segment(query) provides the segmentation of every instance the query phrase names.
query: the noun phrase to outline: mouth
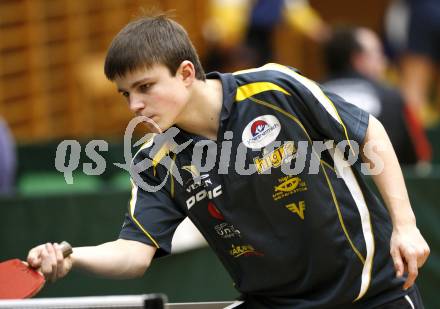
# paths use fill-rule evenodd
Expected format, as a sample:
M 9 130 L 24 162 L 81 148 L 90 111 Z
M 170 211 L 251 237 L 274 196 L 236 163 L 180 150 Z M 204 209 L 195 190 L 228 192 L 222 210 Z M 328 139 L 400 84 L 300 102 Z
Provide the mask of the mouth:
M 158 117 L 157 116 L 152 114 L 151 115 L 147 115 L 140 112 L 139 112 L 135 114 L 137 118 L 138 117 L 145 117 L 149 120 L 152 121 L 156 121 L 153 119 Z
M 145 115 L 143 116 L 147 118 L 145 122 L 144 120 L 145 125 L 149 128 L 149 130 L 155 133 L 162 133 L 162 131 L 157 122 L 158 117 L 156 115 L 146 116 Z

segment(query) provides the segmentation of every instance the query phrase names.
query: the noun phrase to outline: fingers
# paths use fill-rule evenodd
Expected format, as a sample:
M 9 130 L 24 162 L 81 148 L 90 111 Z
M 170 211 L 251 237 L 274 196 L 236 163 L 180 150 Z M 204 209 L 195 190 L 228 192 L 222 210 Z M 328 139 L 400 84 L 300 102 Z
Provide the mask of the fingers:
M 56 279 L 61 278 L 63 275 L 64 277 L 64 259 L 62 251 L 59 245 L 56 243 L 54 247 L 55 251 L 56 259 L 56 268 L 57 270 L 56 275 Z
M 70 270 L 72 263 L 69 257 L 68 258 L 64 258 L 60 245 L 56 243 L 49 243 L 41 245 L 34 248 L 29 251 L 27 259 L 27 263 L 33 268 L 38 269 L 44 276 L 48 281 L 53 282 L 60 278 L 65 276 Z
M 27 258 L 27 261 L 30 266 L 34 268 L 39 268 L 41 265 L 41 253 L 45 246 L 46 245 L 40 245 L 36 247 L 35 247 L 29 251 Z
M 394 267 L 396 272 L 396 277 L 400 277 L 403 275 L 404 271 L 404 266 L 402 258 L 399 250 L 397 249 L 392 249 L 391 252 L 390 251 L 394 263 Z
M 390 242 L 390 251 L 395 267 L 397 277 L 401 277 L 404 273 L 408 274 L 403 286 L 405 290 L 411 287 L 414 283 L 418 275 L 418 270 L 426 261 L 430 253 L 429 247 L 418 229 L 414 225 L 400 230 L 394 230 Z
M 52 282 L 56 280 L 57 268 L 57 260 L 55 250 L 52 244 L 47 242 L 41 252 L 41 255 L 42 261 L 40 270 L 46 278 L 48 280 Z
M 423 266 L 425 263 L 427 259 L 430 254 L 430 250 L 429 246 L 425 243 L 425 244 L 421 250 L 421 251 L 418 256 L 417 261 L 418 266 L 419 268 Z
M 407 280 L 405 282 L 403 286 L 405 290 L 411 287 L 414 283 L 418 275 L 418 269 L 423 266 L 427 259 L 430 253 L 429 247 L 426 243 L 419 247 L 411 249 L 407 249 L 404 254 L 405 262 L 406 260 L 405 270 L 408 274 Z
M 403 286 L 404 291 L 405 290 L 411 287 L 414 283 L 418 275 L 418 271 L 417 258 L 415 254 L 408 254 L 407 262 L 408 272 L 408 276 Z

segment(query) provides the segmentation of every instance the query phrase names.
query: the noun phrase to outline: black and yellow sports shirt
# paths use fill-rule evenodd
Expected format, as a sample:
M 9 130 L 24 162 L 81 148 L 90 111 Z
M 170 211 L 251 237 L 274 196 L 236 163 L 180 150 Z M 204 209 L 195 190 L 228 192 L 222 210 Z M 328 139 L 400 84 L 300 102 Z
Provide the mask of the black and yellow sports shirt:
M 345 159 L 356 154 L 365 137 L 369 118 L 367 113 L 336 96 L 325 92 L 318 85 L 290 68 L 276 64 L 269 64 L 262 67 L 230 74 L 210 73 L 207 78 L 220 79 L 223 86 L 223 104 L 216 142 L 173 128 L 178 133 L 173 138 L 173 143 L 180 146 L 181 150 L 175 152 L 168 142 L 153 150 L 158 138 L 143 147 L 135 157 L 134 163 L 151 161 L 150 167 L 141 173 L 142 180 L 153 186 L 165 185 L 155 193 L 143 189 L 133 181 L 132 196 L 120 238 L 139 241 L 158 248 L 156 256 L 170 253 L 173 233 L 179 224 L 187 215 L 201 232 L 227 269 L 249 308 L 372 308 L 406 295 L 401 289 L 405 278 L 396 278 L 389 250 L 389 244 L 392 227 L 389 216 L 384 206 L 366 185 L 359 160 L 349 167 L 344 166 Z M 345 144 L 346 148 L 334 147 L 329 150 L 318 151 L 316 145 L 329 141 Z

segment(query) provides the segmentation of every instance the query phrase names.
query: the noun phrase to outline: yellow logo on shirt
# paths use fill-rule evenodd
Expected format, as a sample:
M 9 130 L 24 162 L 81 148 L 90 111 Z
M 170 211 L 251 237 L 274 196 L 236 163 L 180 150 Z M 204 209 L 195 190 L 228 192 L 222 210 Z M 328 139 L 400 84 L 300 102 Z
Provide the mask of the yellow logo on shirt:
M 265 171 L 273 167 L 275 168 L 280 167 L 284 160 L 291 160 L 296 154 L 297 150 L 293 142 L 289 141 L 291 142 L 287 142 L 269 153 L 264 155 L 262 158 L 258 157 L 254 158 L 254 162 L 258 173 L 261 174 Z
M 295 193 L 300 192 L 307 191 L 307 186 L 305 182 L 300 177 L 296 177 L 288 175 L 278 179 L 278 185 L 274 186 L 273 200 L 276 201 L 289 196 Z
M 298 203 L 293 203 L 286 205 L 286 208 L 292 212 L 297 214 L 302 220 L 304 220 L 305 202 L 306 201 L 301 201 Z
M 264 255 L 262 253 L 257 251 L 253 246 L 249 245 L 236 245 L 238 246 L 232 245 L 232 249 L 230 250 L 230 254 L 235 258 L 237 258 L 241 256 L 260 256 Z

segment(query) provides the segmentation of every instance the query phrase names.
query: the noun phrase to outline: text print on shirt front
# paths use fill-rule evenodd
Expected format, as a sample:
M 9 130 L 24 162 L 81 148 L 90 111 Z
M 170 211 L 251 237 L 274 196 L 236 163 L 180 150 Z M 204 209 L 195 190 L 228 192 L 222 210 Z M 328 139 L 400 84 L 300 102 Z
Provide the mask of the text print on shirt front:
M 204 189 L 198 192 L 197 193 L 186 200 L 186 203 L 188 210 L 196 204 L 196 202 L 199 202 L 203 200 L 207 197 L 211 200 L 221 195 L 222 193 L 222 187 L 223 186 L 219 185 L 212 190 L 208 190 Z

